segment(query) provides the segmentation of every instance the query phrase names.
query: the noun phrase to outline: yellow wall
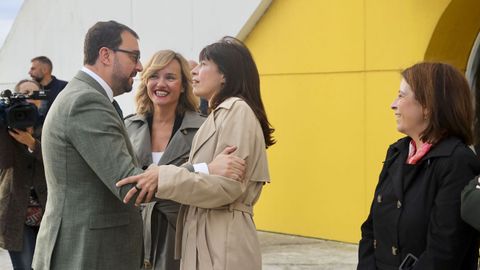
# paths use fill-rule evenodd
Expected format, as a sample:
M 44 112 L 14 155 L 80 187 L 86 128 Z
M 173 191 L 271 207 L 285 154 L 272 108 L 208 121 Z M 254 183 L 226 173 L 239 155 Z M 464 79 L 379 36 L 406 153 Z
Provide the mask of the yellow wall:
M 351 242 L 357 242 L 360 236 L 360 225 L 368 213 L 373 192 L 387 147 L 402 135 L 396 132 L 393 115 L 389 106 L 396 95 L 400 79 L 399 71 L 423 59 L 437 23 L 450 1 L 446 0 L 344 0 L 340 1 L 322 0 L 274 0 L 270 8 L 246 40 L 256 60 L 261 76 L 262 95 L 271 122 L 276 129 L 275 136 L 279 142 L 268 150 L 272 183 L 266 186 L 256 210 L 255 219 L 258 229 Z

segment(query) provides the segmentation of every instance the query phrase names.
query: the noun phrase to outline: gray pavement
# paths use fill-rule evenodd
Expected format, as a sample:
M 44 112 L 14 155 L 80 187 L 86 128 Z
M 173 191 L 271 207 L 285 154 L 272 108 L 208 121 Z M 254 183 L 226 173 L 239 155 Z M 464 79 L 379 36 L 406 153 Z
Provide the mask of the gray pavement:
M 263 232 L 259 232 L 259 237 L 262 249 L 263 270 L 349 270 L 356 269 L 357 257 L 357 245 L 296 236 Z
M 357 258 L 357 245 L 317 239 L 288 235 L 263 232 L 259 232 L 259 237 L 262 249 L 263 266 L 263 270 L 350 270 L 355 269 Z M 5 250 L 0 249 L 0 270 L 13 270 L 8 254 Z

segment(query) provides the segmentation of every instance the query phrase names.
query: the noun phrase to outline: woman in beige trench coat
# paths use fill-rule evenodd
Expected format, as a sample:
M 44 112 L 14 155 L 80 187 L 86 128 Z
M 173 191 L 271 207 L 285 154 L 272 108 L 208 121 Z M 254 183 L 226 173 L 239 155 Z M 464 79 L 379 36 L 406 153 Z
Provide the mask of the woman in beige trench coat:
M 275 143 L 272 136 L 273 130 L 268 122 L 260 94 L 259 74 L 249 50 L 238 40 L 227 36 L 220 41 L 205 47 L 200 54 L 200 64 L 192 70 L 194 95 L 207 99 L 212 111 L 194 138 L 189 158 L 190 163 L 208 163 L 227 146 L 233 145 L 239 147 L 234 154 L 246 160 L 246 171 L 243 181 L 237 181 L 219 176 L 200 173 L 192 173 L 182 168 L 169 165 L 159 167 L 158 179 L 152 179 L 148 171 L 143 174 L 121 180 L 118 185 L 137 183 L 125 198 L 126 202 L 140 189 L 137 202 L 142 201 L 152 190 L 156 190 L 155 197 L 173 200 L 182 203 L 177 222 L 177 246 L 176 255 L 181 255 L 181 270 L 224 270 L 247 269 L 252 270 L 261 269 L 261 254 L 253 217 L 253 206 L 258 201 L 263 185 L 270 181 L 265 149 Z

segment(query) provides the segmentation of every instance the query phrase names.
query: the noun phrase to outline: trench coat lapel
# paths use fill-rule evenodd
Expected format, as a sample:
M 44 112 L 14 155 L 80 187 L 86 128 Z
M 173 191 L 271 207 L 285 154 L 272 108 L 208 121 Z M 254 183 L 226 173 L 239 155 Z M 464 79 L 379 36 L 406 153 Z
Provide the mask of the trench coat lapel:
M 210 113 L 205 122 L 198 131 L 197 135 L 193 142 L 192 147 L 192 151 L 190 155 L 190 161 L 198 151 L 212 136 L 212 135 L 216 133 L 217 129 L 216 130 L 215 120 L 216 114 L 219 110 L 224 109 L 230 110 L 235 102 L 242 100 L 237 97 L 232 97 L 227 99 L 217 106 L 214 111 Z
M 173 136 L 166 148 L 164 153 L 160 160 L 158 165 L 165 164 L 169 164 L 185 155 L 189 153 L 192 145 L 192 140 L 190 137 L 194 135 L 190 132 L 195 132 L 202 124 L 205 118 L 202 117 L 193 112 L 187 111 L 185 114 L 181 124 L 179 128 Z
M 203 125 L 200 128 L 197 133 L 198 136 L 195 137 L 192 144 L 192 150 L 190 154 L 189 160 L 193 160 L 192 159 L 198 151 L 216 132 L 216 127 L 214 119 L 214 112 L 212 112 L 207 118 Z

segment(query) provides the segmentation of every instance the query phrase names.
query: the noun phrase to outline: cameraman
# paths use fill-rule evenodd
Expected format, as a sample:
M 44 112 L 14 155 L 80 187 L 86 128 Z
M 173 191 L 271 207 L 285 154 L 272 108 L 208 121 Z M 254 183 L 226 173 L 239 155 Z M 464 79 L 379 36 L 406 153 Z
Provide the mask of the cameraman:
M 38 231 L 46 201 L 47 191 L 41 152 L 41 145 L 39 140 L 41 133 L 41 124 L 32 127 L 28 127 L 24 130 L 16 129 L 9 129 L 4 123 L 0 123 L 0 247 L 8 250 L 14 269 L 31 269 L 31 265 Z M 22 94 L 29 95 L 35 90 L 39 90 L 41 86 L 38 82 L 31 80 L 22 80 L 15 86 L 15 91 Z M 40 100 L 26 100 L 39 108 Z

